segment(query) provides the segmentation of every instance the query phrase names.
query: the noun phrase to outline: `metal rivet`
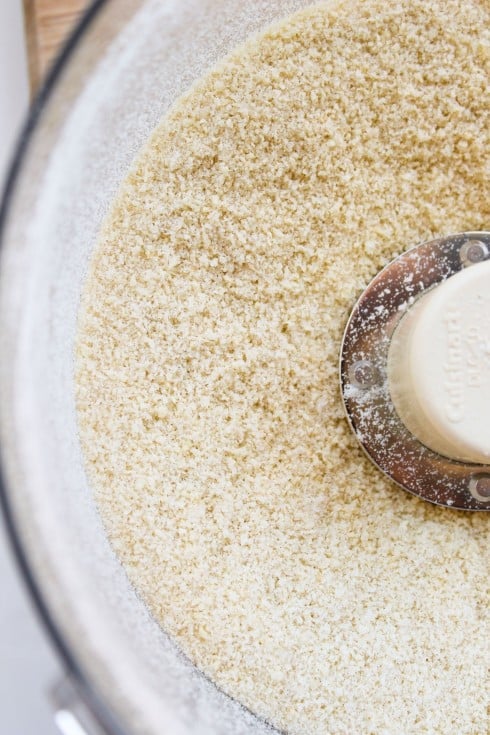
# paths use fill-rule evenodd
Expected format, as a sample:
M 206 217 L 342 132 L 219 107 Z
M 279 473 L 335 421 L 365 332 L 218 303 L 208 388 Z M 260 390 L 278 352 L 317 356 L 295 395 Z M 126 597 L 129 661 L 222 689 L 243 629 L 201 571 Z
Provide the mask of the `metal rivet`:
M 490 475 L 478 475 L 471 478 L 469 488 L 471 495 L 479 502 L 486 503 L 490 503 Z
M 487 245 L 483 242 L 479 240 L 468 240 L 462 247 L 460 251 L 460 256 L 461 262 L 465 267 L 482 262 L 487 259 L 489 253 Z
M 366 360 L 360 360 L 353 364 L 349 371 L 349 379 L 351 384 L 355 387 L 362 389 L 367 389 L 372 387 L 377 383 L 378 377 L 378 371 L 372 364 L 372 363 Z

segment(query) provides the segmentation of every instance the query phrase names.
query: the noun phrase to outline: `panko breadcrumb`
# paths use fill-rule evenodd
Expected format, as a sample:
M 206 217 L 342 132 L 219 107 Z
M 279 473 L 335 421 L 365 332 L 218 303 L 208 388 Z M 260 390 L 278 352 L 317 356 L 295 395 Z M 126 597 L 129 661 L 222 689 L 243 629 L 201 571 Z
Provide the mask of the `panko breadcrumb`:
M 486 0 L 349 0 L 315 5 L 286 19 L 232 54 L 177 102 L 143 150 L 115 201 L 96 248 L 83 295 L 76 358 L 80 434 L 90 481 L 110 539 L 132 582 L 158 620 L 195 664 L 223 689 L 259 715 L 292 735 L 489 735 L 488 517 L 433 507 L 393 486 L 364 456 L 344 419 L 338 384 L 338 353 L 345 320 L 360 291 L 389 259 L 410 246 L 435 236 L 489 227 L 490 3 Z

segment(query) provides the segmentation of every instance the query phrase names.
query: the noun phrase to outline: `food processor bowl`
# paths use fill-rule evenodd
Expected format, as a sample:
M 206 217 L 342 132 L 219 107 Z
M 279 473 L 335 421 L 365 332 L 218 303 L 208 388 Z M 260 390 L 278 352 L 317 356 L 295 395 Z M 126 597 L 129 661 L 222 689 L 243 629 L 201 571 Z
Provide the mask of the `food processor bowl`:
M 224 55 L 268 24 L 310 3 L 305 0 L 98 0 L 88 11 L 59 59 L 32 110 L 6 186 L 1 217 L 0 310 L 0 409 L 2 500 L 10 533 L 21 567 L 50 635 L 63 659 L 85 717 L 77 717 L 88 733 L 119 735 L 261 734 L 272 729 L 223 693 L 191 664 L 155 621 L 130 584 L 105 535 L 84 470 L 78 436 L 74 394 L 74 343 L 81 290 L 100 225 L 136 153 L 173 102 Z

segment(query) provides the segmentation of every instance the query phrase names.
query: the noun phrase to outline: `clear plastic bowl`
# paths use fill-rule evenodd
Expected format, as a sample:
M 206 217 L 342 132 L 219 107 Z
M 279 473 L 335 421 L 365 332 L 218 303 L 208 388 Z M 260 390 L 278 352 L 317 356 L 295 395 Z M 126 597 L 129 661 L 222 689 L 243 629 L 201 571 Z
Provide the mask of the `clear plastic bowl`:
M 46 625 L 82 701 L 93 715 L 91 730 L 120 735 L 254 734 L 271 732 L 269 727 L 221 692 L 192 665 L 153 620 L 128 581 L 105 536 L 84 472 L 77 432 L 73 384 L 73 346 L 80 293 L 90 255 L 103 217 L 136 152 L 176 98 L 228 51 L 266 25 L 310 3 L 301 0 L 98 0 L 84 17 L 58 61 L 32 111 L 21 140 L 5 192 L 1 217 L 0 310 L 0 417 L 3 506 L 20 565 Z

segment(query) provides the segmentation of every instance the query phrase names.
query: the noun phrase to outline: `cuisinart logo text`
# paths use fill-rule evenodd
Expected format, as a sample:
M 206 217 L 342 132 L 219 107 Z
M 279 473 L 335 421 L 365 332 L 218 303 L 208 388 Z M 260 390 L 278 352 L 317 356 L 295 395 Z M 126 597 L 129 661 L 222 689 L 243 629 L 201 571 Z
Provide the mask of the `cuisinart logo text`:
M 446 316 L 448 358 L 444 366 L 445 377 L 444 382 L 444 388 L 447 395 L 446 413 L 449 420 L 453 423 L 458 423 L 464 420 L 465 414 L 465 386 L 477 388 L 481 385 L 481 368 L 479 356 L 479 346 L 480 340 L 479 327 L 477 322 L 471 325 L 466 329 L 463 324 L 461 313 L 459 309 L 454 308 L 449 310 Z

